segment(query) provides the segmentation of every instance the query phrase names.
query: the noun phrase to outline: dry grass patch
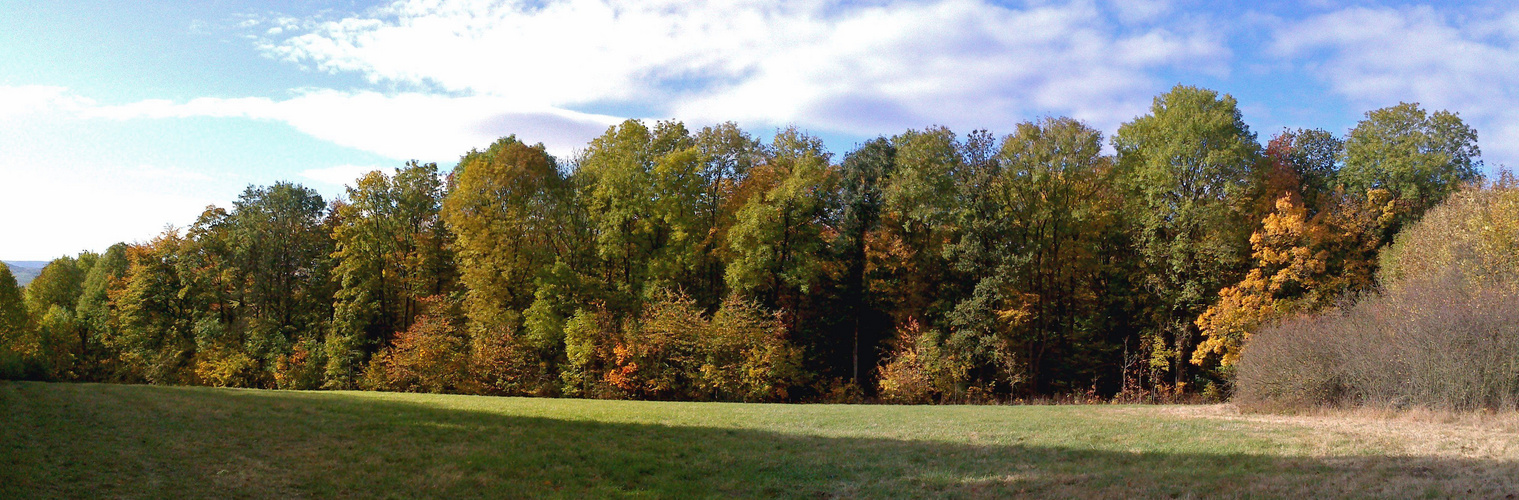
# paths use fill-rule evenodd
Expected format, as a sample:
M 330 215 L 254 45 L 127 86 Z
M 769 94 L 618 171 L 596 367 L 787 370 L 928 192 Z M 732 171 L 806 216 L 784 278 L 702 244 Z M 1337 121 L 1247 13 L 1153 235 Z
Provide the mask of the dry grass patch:
M 1308 440 L 1318 443 L 1319 454 L 1325 456 L 1360 452 L 1391 456 L 1456 458 L 1519 461 L 1519 412 L 1459 412 L 1419 409 L 1402 410 L 1314 408 L 1287 415 L 1242 412 L 1230 403 L 1217 405 L 1161 407 L 1143 410 L 1179 416 L 1255 423 L 1268 433 L 1300 428 L 1309 431 Z

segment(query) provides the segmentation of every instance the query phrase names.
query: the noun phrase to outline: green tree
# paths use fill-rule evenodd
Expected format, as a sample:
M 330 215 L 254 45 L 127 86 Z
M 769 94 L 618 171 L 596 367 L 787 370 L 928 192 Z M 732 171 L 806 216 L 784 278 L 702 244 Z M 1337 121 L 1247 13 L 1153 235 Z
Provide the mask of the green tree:
M 701 256 L 699 266 L 702 283 L 691 292 L 693 296 L 700 304 L 711 305 L 727 296 L 725 269 L 733 254 L 728 242 L 729 232 L 736 222 L 737 213 L 747 199 L 747 195 L 740 190 L 754 166 L 763 162 L 764 148 L 760 142 L 741 130 L 732 121 L 701 129 L 694 138 L 703 165 L 701 175 L 707 185 L 697 203 L 698 217 L 703 221 L 698 230 L 703 232 L 697 249 Z
M 1476 131 L 1465 124 L 1457 114 L 1445 111 L 1427 112 L 1414 103 L 1401 103 L 1395 106 L 1371 111 L 1350 132 L 1344 144 L 1344 165 L 1338 176 L 1348 192 L 1360 197 L 1377 188 L 1389 191 L 1396 200 L 1408 206 L 1405 214 L 1385 237 L 1388 241 L 1401 225 L 1417 218 L 1465 184 L 1480 179 L 1482 166 Z
M 704 162 L 699 150 L 693 146 L 665 154 L 657 160 L 652 171 L 653 185 L 656 243 L 658 249 L 649 261 L 650 285 L 656 288 L 675 288 L 700 290 L 704 284 L 701 273 L 707 257 L 701 245 L 710 231 L 709 220 L 700 213 L 709 184 L 703 168 L 709 164 Z
M 463 308 L 475 363 L 490 392 L 532 392 L 554 382 L 541 360 L 523 358 L 534 351 L 518 337 L 523 325 L 523 312 L 535 299 L 534 280 L 557 260 L 570 258 L 577 234 L 559 231 L 565 213 L 570 186 L 542 144 L 528 146 L 513 137 L 502 138 L 485 151 L 473 151 L 464 157 L 454 171 L 450 193 L 443 199 L 442 218 L 456 237 L 455 247 L 460 280 L 465 289 Z
M 172 261 L 173 271 L 180 282 L 181 298 L 192 316 L 190 320 L 195 343 L 193 367 L 197 383 L 219 386 L 268 386 L 272 377 L 263 363 L 270 353 L 255 359 L 251 343 L 254 328 L 267 329 L 267 323 L 258 323 L 246 299 L 249 295 L 247 266 L 239 260 L 237 232 L 239 228 L 231 212 L 217 206 L 208 206 L 186 231 L 184 239 L 177 245 Z
M 911 130 L 893 138 L 892 142 L 896 149 L 897 167 L 885 189 L 885 202 L 890 210 L 900 213 L 904 222 L 910 225 L 908 232 L 923 233 L 946 225 L 951 221 L 956 208 L 957 188 L 955 181 L 965 162 L 962 156 L 962 147 L 955 133 L 944 127 L 936 127 L 921 131 Z
M 250 187 L 240 196 L 228 218 L 233 260 L 241 283 L 240 302 L 248 321 L 247 351 L 265 367 L 277 357 L 288 353 L 300 339 L 317 337 L 324 331 L 332 313 L 331 258 L 333 243 L 324 219 L 326 204 L 316 191 L 295 184 L 280 182 L 268 187 Z
M 822 234 L 835 175 L 829 164 L 829 157 L 820 139 L 805 135 L 792 127 L 777 133 L 765 162 L 751 169 L 745 183 L 754 183 L 753 192 L 737 215 L 737 221 L 730 231 L 729 245 L 735 256 L 727 267 L 727 281 L 732 288 L 763 299 L 769 304 L 794 311 L 805 294 L 812 292 L 822 271 L 823 255 L 827 248 Z M 794 318 L 787 327 L 795 327 Z
M 576 169 L 577 184 L 582 190 L 581 199 L 596 235 L 596 253 L 602 264 L 603 278 L 620 297 L 613 303 L 614 307 L 639 301 L 652 290 L 666 288 L 701 288 L 705 257 L 701 246 L 708 236 L 711 217 L 703 217 L 702 206 L 712 204 L 703 197 L 710 193 L 711 175 L 705 171 L 709 165 L 693 138 L 680 122 L 658 122 L 652 129 L 635 120 L 628 120 L 592 141 Z
M 836 211 L 834 196 L 837 174 L 820 140 L 790 128 L 779 131 L 768 148 L 764 162 L 752 167 L 739 190 L 744 201 L 728 234 L 728 246 L 732 253 L 726 269 L 727 282 L 731 290 L 767 309 L 779 311 L 781 323 L 793 342 L 804 350 L 809 368 L 830 372 L 831 376 L 847 375 L 848 337 L 837 329 L 837 323 L 842 320 L 829 306 L 838 303 L 828 291 L 834 278 L 831 244 L 834 239 L 833 215 Z
M 453 272 L 449 236 L 440 219 L 443 185 L 435 164 L 423 164 L 413 161 L 389 176 L 377 171 L 364 175 L 348 190 L 348 202 L 337 207 L 336 216 L 339 221 L 332 235 L 336 241 L 334 277 L 338 283 L 331 334 L 328 339 L 326 376 L 331 387 L 352 387 L 367 357 L 388 343 L 394 334 L 408 330 L 418 314 L 420 299 L 449 292 Z
M 1072 118 L 1055 118 L 1020 124 L 1016 133 L 1004 139 L 1002 150 L 1003 174 L 994 193 L 1001 198 L 1010 232 L 998 271 L 1004 287 L 996 313 L 1017 352 L 1010 355 L 1025 367 L 1033 390 L 1039 392 L 1074 391 L 1080 388 L 1058 384 L 1089 378 L 1091 354 L 1104 323 L 1099 284 L 1103 261 L 1103 236 L 1115 228 L 1113 195 L 1110 190 L 1111 160 L 1101 154 L 1102 134 Z
M 77 316 L 86 332 L 85 351 L 93 354 L 85 361 L 91 365 L 83 368 L 89 373 L 88 378 L 101 379 L 114 374 L 114 363 L 115 355 L 106 350 L 118 328 L 118 321 L 111 300 L 112 293 L 118 293 L 124 286 L 124 281 L 130 264 L 127 258 L 127 244 L 118 243 L 108 248 L 93 265 L 85 276 L 76 306 Z
M 975 132 L 964 141 L 946 127 L 937 127 L 919 131 L 908 131 L 891 139 L 896 151 L 893 171 L 884 186 L 880 232 L 872 236 L 868 251 L 874 272 L 870 276 L 871 285 L 899 328 L 909 320 L 934 321 L 954 304 L 961 291 L 948 288 L 958 279 L 945 252 L 963 236 L 962 214 L 970 205 L 970 197 L 979 196 L 963 190 L 986 165 L 980 155 L 988 145 L 985 133 Z
M 895 169 L 896 148 L 886 138 L 878 138 L 867 142 L 848 154 L 840 165 L 838 194 L 839 202 L 837 249 L 844 273 L 841 291 L 844 308 L 843 315 L 848 318 L 850 333 L 850 380 L 856 384 L 860 383 L 862 353 L 867 367 L 874 366 L 874 349 L 879 339 L 877 333 L 870 324 L 878 306 L 867 288 L 866 271 L 868 264 L 867 246 L 872 234 L 878 232 L 885 203 L 885 188 Z
M 34 327 L 28 349 L 35 360 L 40 363 L 50 379 L 73 379 L 79 375 L 80 365 L 88 355 L 88 331 L 75 312 L 76 305 L 81 295 L 85 276 L 98 258 L 96 254 L 85 252 L 79 258 L 65 257 L 51 261 L 26 288 L 27 309 Z
M 119 353 L 130 378 L 136 378 L 159 384 L 191 383 L 195 381 L 193 362 L 197 351 L 193 302 L 187 299 L 186 287 L 177 265 L 184 239 L 177 229 L 171 228 L 147 244 L 135 245 L 127 249 L 127 257 L 131 264 L 127 274 L 125 287 L 116 301 L 121 329 L 111 347 Z
M 29 312 L 35 316 L 39 316 L 51 307 L 55 306 L 72 309 L 81 293 L 85 274 L 90 270 L 85 260 L 71 257 L 62 257 L 48 263 L 26 288 L 26 301 Z M 88 262 L 93 263 L 93 257 Z
M 652 150 L 655 142 L 654 132 L 637 120 L 629 120 L 611 128 L 604 134 L 591 142 L 576 168 L 577 186 L 585 191 L 580 197 L 594 229 L 596 254 L 603 263 L 604 279 L 627 299 L 641 296 L 648 271 L 646 264 L 657 244 L 652 175 L 651 168 L 659 153 Z
M 1272 175 L 1276 176 L 1275 170 L 1280 169 L 1290 173 L 1290 180 L 1275 183 L 1289 189 L 1295 184 L 1304 204 L 1313 214 L 1330 204 L 1336 189 L 1340 184 L 1339 174 L 1345 146 L 1344 141 L 1321 129 L 1300 129 L 1292 131 L 1285 131 L 1272 139 L 1267 146 L 1266 154 L 1273 168 Z M 1260 197 L 1273 205 L 1284 194 L 1279 188 Z
M 1179 318 L 1196 318 L 1222 287 L 1237 281 L 1248 259 L 1250 223 L 1248 213 L 1261 177 L 1258 171 L 1260 152 L 1253 133 L 1244 123 L 1234 97 L 1203 89 L 1179 85 L 1155 99 L 1150 113 L 1122 125 L 1113 140 L 1125 186 L 1130 190 L 1129 218 L 1135 225 L 1137 250 L 1143 263 L 1142 282 L 1155 300 L 1154 323 L 1144 337 L 1145 350 L 1149 352 L 1152 380 L 1159 382 L 1159 375 L 1169 371 L 1174 389 L 1181 390 L 1190 382 L 1185 369 L 1197 336 L 1193 322 Z

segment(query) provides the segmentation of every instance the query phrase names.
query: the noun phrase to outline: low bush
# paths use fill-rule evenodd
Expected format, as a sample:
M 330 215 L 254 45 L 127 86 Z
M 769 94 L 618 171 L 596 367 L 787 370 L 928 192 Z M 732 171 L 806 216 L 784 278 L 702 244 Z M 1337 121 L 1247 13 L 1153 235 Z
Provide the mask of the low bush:
M 422 301 L 423 312 L 407 330 L 398 335 L 393 344 L 375 355 L 371 360 L 362 384 L 367 389 L 420 392 L 467 392 L 471 387 L 466 379 L 469 373 L 468 340 L 460 330 L 452 305 L 442 298 L 430 297 Z
M 961 386 L 968 380 L 968 365 L 943 346 L 940 334 L 933 330 L 924 331 L 917 321 L 909 320 L 906 326 L 899 330 L 891 352 L 884 363 L 878 368 L 877 376 L 880 396 L 883 401 L 891 403 L 910 404 L 959 401 L 965 400 L 967 395 Z
M 1415 406 L 1456 410 L 1515 408 L 1519 403 L 1519 294 L 1503 288 L 1472 289 L 1463 285 L 1464 278 L 1454 271 L 1441 278 L 1409 281 L 1340 311 L 1289 320 L 1256 336 L 1244 351 L 1238 373 L 1236 400 L 1243 408 L 1269 409 L 1326 405 Z

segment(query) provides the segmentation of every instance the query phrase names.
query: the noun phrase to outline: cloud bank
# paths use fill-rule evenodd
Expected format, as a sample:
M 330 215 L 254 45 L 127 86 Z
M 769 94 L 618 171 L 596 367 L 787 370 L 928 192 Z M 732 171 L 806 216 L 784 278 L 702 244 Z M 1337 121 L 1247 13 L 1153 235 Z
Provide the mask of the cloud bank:
M 369 90 L 294 89 L 287 98 L 210 98 L 103 105 L 59 87 L 0 87 L 0 118 L 46 110 L 116 120 L 210 116 L 279 121 L 319 139 L 397 159 L 450 162 L 462 153 L 514 132 L 564 157 L 622 118 L 676 118 L 699 124 L 733 120 L 751 129 L 795 124 L 816 132 L 866 136 L 935 124 L 1001 130 L 1044 114 L 1074 116 L 1110 133 L 1122 122 L 1146 111 L 1152 97 L 1176 82 L 1161 75 L 1204 76 L 1248 86 L 1270 85 L 1234 71 L 1241 61 L 1291 68 L 1277 77 L 1314 83 L 1363 111 L 1408 100 L 1459 112 L 1481 130 L 1485 152 L 1500 163 L 1519 155 L 1519 7 L 1489 5 L 1479 16 L 1428 7 L 1349 7 L 1290 17 L 1253 13 L 1233 19 L 1180 10 L 1167 2 L 1036 2 L 1008 5 L 980 0 L 888 0 L 867 2 L 723 0 L 708 2 L 589 0 L 403 0 L 338 19 L 275 17 L 251 19 L 242 24 L 262 54 L 316 71 L 360 74 L 373 85 Z M 1260 29 L 1260 17 L 1270 18 L 1261 48 L 1230 45 L 1243 29 Z
M 1077 117 L 1108 133 L 1148 109 L 1152 97 L 1176 83 L 1199 84 L 1241 96 L 1249 120 L 1273 120 L 1271 110 L 1288 108 L 1369 110 L 1407 101 L 1457 112 L 1478 129 L 1488 165 L 1519 165 L 1519 6 L 1498 2 L 1385 8 L 1332 1 L 1221 6 L 1153 0 L 1010 1 L 956 0 L 777 1 L 719 0 L 704 2 L 598 0 L 401 0 L 352 15 L 301 17 L 257 14 L 235 24 L 255 52 L 311 71 L 358 75 L 358 89 L 307 88 L 300 79 L 259 96 L 102 103 L 60 85 L 0 86 L 0 136 L 11 144 L 91 142 L 92 121 L 170 120 L 206 117 L 283 123 L 311 137 L 395 160 L 419 159 L 449 165 L 463 153 L 513 133 L 565 157 L 622 118 L 682 119 L 695 125 L 732 120 L 751 130 L 794 124 L 816 133 L 859 138 L 941 123 L 962 131 L 979 128 L 1007 132 L 1018 122 L 1049 114 Z M 188 161 L 160 161 L 149 154 L 117 159 L 98 153 L 86 168 L 61 153 L 28 158 L 14 149 L 0 161 L 0 174 L 15 188 L 0 193 L 0 212 L 38 215 L 6 221 L 5 233 L 33 235 L 4 249 L 10 258 L 48 256 L 58 249 L 101 248 L 100 242 L 146 239 L 166 221 L 186 221 L 207 203 L 225 203 L 243 184 L 274 182 L 272 176 L 226 179 Z M 298 168 L 288 173 L 334 189 L 378 163 L 365 154 Z M 162 147 L 171 150 L 201 138 L 164 137 Z M 1252 123 L 1265 135 L 1282 123 Z
M 1108 128 L 1142 111 L 1156 91 L 1169 85 L 1152 75 L 1158 68 L 1185 68 L 1227 74 L 1230 52 L 1217 31 L 1199 23 L 1132 27 L 1125 23 L 1157 18 L 1168 10 L 1165 2 L 1123 3 L 1124 9 L 1106 9 L 1092 1 L 1010 7 L 980 0 L 850 2 L 725 0 L 713 2 L 561 0 L 540 1 L 406 0 L 351 17 L 323 22 L 276 19 L 258 41 L 266 55 L 322 71 L 359 73 L 375 84 L 397 85 L 451 95 L 488 96 L 509 105 L 553 109 L 641 109 L 650 117 L 706 122 L 730 120 L 759 125 L 794 124 L 842 133 L 868 134 L 938 123 L 961 127 L 1004 127 L 1038 114 L 1067 114 Z

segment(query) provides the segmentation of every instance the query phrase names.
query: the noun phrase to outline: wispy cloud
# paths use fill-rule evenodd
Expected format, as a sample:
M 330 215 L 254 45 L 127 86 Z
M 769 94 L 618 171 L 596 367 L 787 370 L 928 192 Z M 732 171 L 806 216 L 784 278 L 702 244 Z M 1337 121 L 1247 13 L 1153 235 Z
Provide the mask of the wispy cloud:
M 63 112 L 75 112 L 95 105 L 94 101 L 71 93 L 64 87 L 54 86 L 26 85 L 24 86 L 0 86 L 0 120 L 14 119 L 33 114 L 41 114 Z
M 619 120 L 615 117 L 540 106 L 529 106 L 496 96 L 450 96 L 412 92 L 389 94 L 370 91 L 348 92 L 321 89 L 301 91 L 291 98 L 280 100 L 265 98 L 198 98 L 183 102 L 148 100 L 116 105 L 104 105 L 60 87 L 0 87 L 0 119 L 25 113 L 40 113 L 112 120 L 217 117 L 280 121 L 316 138 L 394 158 L 447 162 L 474 148 L 484 147 L 500 136 L 516 133 L 529 142 L 543 142 L 555 154 L 566 155 Z
M 1303 71 L 1316 76 L 1324 84 L 1353 103 L 1368 109 L 1409 101 L 1419 102 L 1427 108 L 1456 110 L 1481 131 L 1481 145 L 1489 157 L 1519 158 L 1519 10 L 1488 16 L 1452 16 L 1425 5 L 1411 8 L 1348 8 L 1283 24 L 1274 34 L 1270 51 L 1277 56 L 1298 62 Z

